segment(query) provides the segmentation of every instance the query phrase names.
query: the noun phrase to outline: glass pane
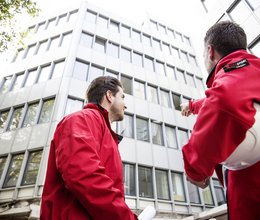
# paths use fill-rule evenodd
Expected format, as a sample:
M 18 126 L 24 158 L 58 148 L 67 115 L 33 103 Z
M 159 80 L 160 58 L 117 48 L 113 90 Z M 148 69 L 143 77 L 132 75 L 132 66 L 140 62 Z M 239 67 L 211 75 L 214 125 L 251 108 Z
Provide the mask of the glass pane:
M 121 82 L 123 86 L 124 92 L 127 94 L 132 95 L 132 79 L 121 75 Z
M 177 59 L 181 58 L 180 57 L 179 54 L 179 50 L 177 48 L 173 47 L 171 49 L 173 57 Z
M 73 71 L 73 77 L 74 77 L 80 80 L 86 81 L 89 65 L 86 63 L 81 62 L 76 60 Z
M 251 14 L 251 12 L 250 12 L 248 7 L 247 7 L 243 1 L 240 1 L 232 10 L 230 13 L 230 14 L 232 18 L 236 23 L 240 24 L 240 25 L 244 23 L 244 22 Z M 241 16 L 242 15 L 244 16 Z
M 164 64 L 160 62 L 156 61 L 156 72 L 160 74 L 161 75 L 165 76 L 165 73 Z
M 0 160 L 0 180 L 6 163 L 6 157 L 1 157 Z
M 152 143 L 154 144 L 163 145 L 163 139 L 162 126 L 161 124 L 153 123 L 152 121 L 151 125 L 152 133 Z
M 135 188 L 135 166 L 133 165 L 127 164 L 123 164 L 123 168 L 124 184 L 124 189 L 125 195 L 129 195 L 134 196 L 136 195 Z
M 105 52 L 105 43 L 106 41 L 100 38 L 96 37 L 95 41 L 94 48 L 98 50 L 98 51 Z
M 36 44 L 32 45 L 31 44 L 28 48 L 27 52 L 26 57 L 27 58 L 34 56 L 36 48 Z
M 183 51 L 180 51 L 181 59 L 186 62 L 189 62 L 187 53 Z
M 61 62 L 54 63 L 53 71 L 52 73 L 52 77 L 51 77 L 52 79 L 62 77 L 65 63 L 65 61 L 61 61 Z
M 185 144 L 187 144 L 189 139 L 188 135 L 188 131 L 187 130 L 183 130 L 179 129 L 178 132 L 179 141 L 181 149 Z
M 37 54 L 41 54 L 45 52 L 46 50 L 47 52 L 48 41 L 46 40 L 47 41 L 40 42 L 40 43 Z
M 260 57 L 260 39 L 251 49 L 250 47 L 251 52 L 255 55 L 259 57 Z
M 189 37 L 185 36 L 184 37 L 184 42 L 185 44 L 190 46 L 190 42 Z
M 0 113 L 0 133 L 2 133 L 3 132 L 5 127 L 7 123 L 7 119 L 9 114 L 9 110 L 1 112 Z
M 177 69 L 176 73 L 177 79 L 179 82 L 187 84 L 186 83 L 184 75 L 184 71 Z
M 122 24 L 120 31 L 125 37 L 130 37 L 130 28 L 123 25 Z
M 19 123 L 21 119 L 23 108 L 24 107 L 19 107 L 21 108 L 16 108 L 14 111 L 10 120 L 10 122 L 8 130 L 14 130 L 18 128 L 19 124 Z
M 138 53 L 134 52 L 133 51 L 132 62 L 133 64 L 138 66 L 141 67 L 143 66 L 142 61 L 142 55 Z
M 198 187 L 194 185 L 188 181 L 187 180 L 188 191 L 191 204 L 192 203 L 200 204 L 200 199 L 199 194 Z
M 57 25 L 60 26 L 62 26 L 66 24 L 67 20 L 67 14 L 66 14 L 59 16 Z
M 142 37 L 142 41 L 145 45 L 150 46 L 151 46 L 151 37 L 144 34 L 143 35 Z
M 151 20 L 150 19 L 150 23 L 152 30 L 157 31 L 158 31 L 157 24 L 157 22 L 155 22 Z
M 191 64 L 197 66 L 197 64 L 195 56 L 191 55 L 190 54 L 189 59 Z
M 139 31 L 133 30 L 132 29 L 132 33 L 131 36 L 133 40 L 135 40 L 139 42 L 141 42 L 141 33 Z
M 88 79 L 88 81 L 92 82 L 90 81 L 92 81 L 96 78 L 100 76 L 103 76 L 104 74 L 104 69 L 100 68 L 101 67 L 91 66 L 90 69 Z
M 97 18 L 97 24 L 106 28 L 107 28 L 108 24 L 108 18 L 106 18 L 102 16 L 99 15 Z
M 40 23 L 38 26 L 37 33 L 40 33 L 45 30 L 45 21 L 44 23 Z
M 204 189 L 202 189 L 203 199 L 204 197 L 204 203 L 207 205 L 214 205 L 213 199 L 211 191 L 211 189 L 209 186 Z
M 26 81 L 24 86 L 30 86 L 34 84 L 36 80 L 38 74 L 37 73 L 37 69 L 33 69 L 35 70 L 29 70 Z
M 107 76 L 111 76 L 118 79 L 119 75 L 119 73 L 108 69 L 107 68 L 104 75 Z
M 91 23 L 95 24 L 96 20 L 96 14 L 92 12 L 88 11 L 86 13 L 86 21 Z
M 221 184 L 217 179 L 213 179 L 214 190 L 215 192 L 218 204 L 219 205 L 225 204 L 226 202 L 224 191 L 224 190 Z
M 171 54 L 170 50 L 170 46 L 167 44 L 163 43 L 162 46 L 164 52 L 169 55 Z
M 196 77 L 196 84 L 199 90 L 204 91 L 204 84 L 202 79 Z
M 12 90 L 15 91 L 19 89 L 19 87 L 20 89 L 23 82 L 24 76 L 24 74 L 19 74 L 21 75 L 16 75 L 14 85 L 13 83 L 13 87 Z
M 81 36 L 80 40 L 80 44 L 89 48 L 93 47 L 92 46 L 93 39 L 93 35 L 91 35 L 86 33 L 82 33 Z
M 120 51 L 120 57 L 122 60 L 130 63 L 131 61 L 131 51 L 127 49 L 122 47 Z
M 49 99 L 51 100 L 45 100 L 43 103 L 43 104 L 40 115 L 39 122 L 40 123 L 45 123 L 50 121 L 52 113 L 54 103 L 54 99 Z
M 247 0 L 250 4 L 252 8 L 253 6 L 253 9 L 257 9 L 260 5 L 260 1 L 258 0 Z
M 119 57 L 119 45 L 114 44 L 110 42 L 108 42 L 107 47 L 107 54 L 117 58 Z
M 166 137 L 167 147 L 169 147 L 177 149 L 178 147 L 176 133 L 176 129 L 172 127 L 166 126 L 165 127 Z
M 176 39 L 182 42 L 183 41 L 181 33 L 177 32 L 175 32 Z
M 47 66 L 41 67 L 40 70 L 39 76 L 38 83 L 46 81 L 50 78 L 50 75 L 51 65 L 49 65 Z
M 166 29 L 166 27 L 160 24 L 158 26 L 159 32 L 163 34 L 167 34 Z
M 133 125 L 133 116 L 132 116 L 125 114 L 124 117 L 123 121 L 119 122 L 120 124 L 120 129 L 122 129 L 118 132 L 125 137 L 134 138 Z
M 49 30 L 55 27 L 56 23 L 56 18 L 54 19 L 49 20 L 47 24 L 47 28 L 45 28 Z
M 137 140 L 145 141 L 149 142 L 149 133 L 148 124 L 148 120 L 143 119 L 139 118 L 136 118 L 136 134 Z
M 76 22 L 78 11 L 73 11 L 75 12 L 70 12 L 69 15 L 69 23 L 73 23 L 72 24 Z
M 173 186 L 171 187 L 173 187 L 174 199 L 175 201 L 179 201 L 183 202 L 186 201 L 184 189 L 183 179 L 183 175 L 179 173 L 171 173 L 172 182 Z
M 119 33 L 119 23 L 112 21 L 110 21 L 110 26 L 109 27 L 111 30 L 116 32 Z
M 8 92 L 9 88 L 11 84 L 12 76 L 7 76 L 3 78 L 3 84 L 2 82 L 1 93 L 5 94 L 4 93 Z
M 171 78 L 176 79 L 176 77 L 174 67 L 173 67 L 166 65 L 166 70 L 167 76 Z
M 30 104 L 28 107 L 25 117 L 22 127 L 28 127 L 34 125 L 36 122 L 36 116 L 39 104 L 40 103 L 33 103 L 35 104 Z
M 135 97 L 142 98 L 140 99 L 145 99 L 145 87 L 144 83 L 138 82 L 139 81 L 134 81 L 134 93 Z
M 170 96 L 168 91 L 161 90 L 160 92 L 161 96 L 161 102 L 162 106 L 170 108 L 171 107 Z
M 72 34 L 70 33 L 66 33 L 68 34 L 64 34 L 62 37 L 61 46 L 64 47 L 69 47 L 70 45 L 71 40 L 72 38 Z
M 51 38 L 50 47 L 49 45 L 49 50 L 55 49 L 59 47 L 60 40 L 60 36 L 56 36 L 58 37 Z
M 159 102 L 158 99 L 158 95 L 157 88 L 152 86 L 147 86 L 147 97 L 148 101 L 152 102 L 156 104 L 160 103 Z
M 145 56 L 144 61 L 144 66 L 145 68 L 150 70 L 154 72 L 155 71 L 153 62 L 153 58 Z
M 65 115 L 68 115 L 69 114 L 83 109 L 84 102 L 81 100 L 79 100 L 75 99 L 69 98 L 67 100 L 65 111 Z
M 186 74 L 187 83 L 190 87 L 191 86 L 195 88 L 195 82 L 193 76 L 194 75 Z
M 13 62 L 16 61 L 20 60 L 24 58 L 24 51 L 25 53 L 24 49 L 20 49 L 22 50 L 18 50 L 15 58 Z
M 139 195 L 141 197 L 146 197 L 153 198 L 153 190 L 152 173 L 152 169 L 150 168 L 142 167 L 138 167 L 138 171 Z
M 160 199 L 169 200 L 170 198 L 169 191 L 169 187 L 167 171 L 157 170 L 155 170 L 156 184 L 157 191 L 157 195 L 158 199 Z
M 181 111 L 181 107 L 180 106 L 181 102 L 180 99 L 180 95 L 174 94 L 172 94 L 173 100 L 174 105 L 175 109 Z
M 34 184 L 36 183 L 36 179 L 37 177 L 40 164 L 42 155 L 42 151 L 36 151 L 38 152 L 34 152 L 30 153 L 27 163 L 23 178 L 22 183 L 22 185 L 29 185 Z
M 20 170 L 24 156 L 23 154 L 19 154 L 12 157 L 7 173 L 3 186 L 4 188 L 11 187 L 15 187 L 19 176 Z
M 152 39 L 152 43 L 154 48 L 158 50 L 161 50 L 160 41 L 155 39 Z

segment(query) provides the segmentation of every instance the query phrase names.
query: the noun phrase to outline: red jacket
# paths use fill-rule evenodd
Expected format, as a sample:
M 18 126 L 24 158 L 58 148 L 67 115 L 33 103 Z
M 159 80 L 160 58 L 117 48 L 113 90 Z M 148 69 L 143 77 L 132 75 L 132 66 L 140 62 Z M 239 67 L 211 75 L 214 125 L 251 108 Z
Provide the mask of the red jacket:
M 124 192 L 122 170 L 122 163 L 118 148 L 117 137 L 115 133 L 111 130 L 107 111 L 93 104 L 88 104 L 83 110 L 66 116 L 58 125 L 51 143 L 47 172 L 42 198 L 40 220 L 86 220 L 90 219 L 99 220 L 133 220 L 137 218 L 128 207 L 124 200 Z
M 238 50 L 222 58 L 217 65 L 210 81 L 208 85 L 209 89 L 205 92 L 206 98 L 197 102 L 190 103 L 190 107 L 195 113 L 199 113 L 189 141 L 183 148 L 183 154 L 185 170 L 186 174 L 192 179 L 196 181 L 201 181 L 212 175 L 215 167 L 219 164 L 227 159 L 236 148 L 244 139 L 247 131 L 254 123 L 255 110 L 253 106 L 253 102 L 260 102 L 260 59 L 251 54 L 249 54 L 244 50 Z M 255 220 L 260 219 L 260 161 L 252 166 L 246 169 L 228 172 L 228 201 L 230 220 Z M 246 59 L 248 65 L 243 65 L 239 66 L 239 61 Z

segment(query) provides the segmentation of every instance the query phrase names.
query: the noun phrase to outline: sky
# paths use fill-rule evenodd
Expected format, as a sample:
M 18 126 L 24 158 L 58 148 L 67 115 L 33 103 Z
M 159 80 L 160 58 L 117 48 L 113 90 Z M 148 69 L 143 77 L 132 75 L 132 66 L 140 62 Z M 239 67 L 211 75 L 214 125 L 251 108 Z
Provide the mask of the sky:
M 202 59 L 203 43 L 203 38 L 206 30 L 203 30 L 205 20 L 204 20 L 202 15 L 205 14 L 203 7 L 200 0 L 88 0 L 87 2 L 113 14 L 123 17 L 128 20 L 140 25 L 149 17 L 167 24 L 188 36 L 191 37 L 191 41 L 198 59 L 201 69 L 205 71 Z M 80 5 L 83 0 L 34 0 L 39 8 L 41 9 L 40 15 L 47 16 L 52 15 L 61 11 L 69 10 L 71 7 Z M 22 24 L 26 25 L 25 19 Z

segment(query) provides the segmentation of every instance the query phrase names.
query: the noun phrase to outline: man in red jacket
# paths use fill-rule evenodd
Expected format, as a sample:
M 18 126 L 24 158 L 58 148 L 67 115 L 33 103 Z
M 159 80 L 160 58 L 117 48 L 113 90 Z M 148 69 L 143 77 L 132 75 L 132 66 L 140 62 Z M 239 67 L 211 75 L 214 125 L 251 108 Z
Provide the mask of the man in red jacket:
M 228 214 L 230 220 L 256 220 L 260 219 L 260 155 L 250 154 L 256 159 L 252 161 L 250 157 L 244 159 L 242 154 L 236 152 L 242 152 L 240 146 L 252 147 L 258 153 L 260 148 L 259 140 L 260 128 L 251 132 L 257 122 L 255 118 L 258 114 L 255 107 L 260 101 L 260 59 L 246 51 L 247 44 L 244 30 L 236 24 L 228 21 L 215 24 L 207 31 L 204 41 L 205 45 L 204 58 L 206 68 L 209 74 L 207 81 L 208 88 L 205 93 L 206 97 L 200 100 L 192 101 L 182 109 L 182 114 L 187 116 L 193 113 L 199 113 L 189 141 L 182 149 L 185 169 L 187 177 L 192 183 L 202 188 L 206 188 L 215 168 L 221 181 L 223 180 L 223 176 L 219 169 L 221 163 L 228 168 L 227 179 L 225 182 L 227 186 L 227 192 Z M 253 141 L 249 143 L 247 139 L 250 134 Z M 259 134 L 251 135 L 255 132 Z M 253 145 L 257 142 L 257 146 Z
M 122 163 L 118 148 L 118 136 L 111 130 L 110 123 L 123 120 L 125 107 L 124 96 L 121 83 L 115 78 L 108 76 L 101 76 L 92 81 L 87 91 L 87 97 L 88 103 L 83 110 L 76 112 L 65 117 L 58 125 L 51 143 L 46 178 L 42 197 L 40 219 L 43 220 L 102 220 L 106 219 L 111 220 L 133 220 L 137 219 L 136 215 L 131 211 L 125 202 L 122 169 Z

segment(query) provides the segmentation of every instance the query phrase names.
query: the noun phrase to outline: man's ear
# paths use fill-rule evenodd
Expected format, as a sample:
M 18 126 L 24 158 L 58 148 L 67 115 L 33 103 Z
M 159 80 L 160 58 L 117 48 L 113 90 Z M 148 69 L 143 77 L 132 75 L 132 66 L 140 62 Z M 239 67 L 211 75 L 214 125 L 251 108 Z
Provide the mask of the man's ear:
M 212 59 L 212 62 L 215 58 L 215 50 L 213 46 L 212 45 L 208 45 L 207 47 L 208 51 L 208 54 L 211 61 Z
M 107 90 L 106 95 L 105 93 L 107 101 L 110 103 L 112 102 L 113 96 L 112 92 L 109 90 Z

